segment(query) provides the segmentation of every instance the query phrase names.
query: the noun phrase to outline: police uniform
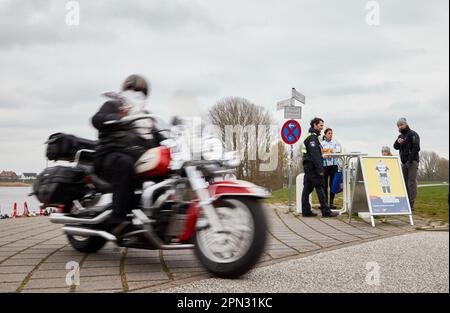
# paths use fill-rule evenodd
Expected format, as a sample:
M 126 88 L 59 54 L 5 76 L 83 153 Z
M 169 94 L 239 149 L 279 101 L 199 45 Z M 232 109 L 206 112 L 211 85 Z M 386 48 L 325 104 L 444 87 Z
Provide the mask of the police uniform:
M 319 139 L 320 135 L 315 129 L 311 128 L 303 144 L 302 150 L 303 154 L 303 164 L 305 176 L 304 177 L 304 187 L 302 195 L 302 214 L 307 215 L 311 213 L 311 206 L 309 200 L 309 196 L 315 188 L 320 202 L 320 208 L 322 212 L 329 215 L 331 211 L 328 207 L 327 199 L 325 191 L 324 169 L 323 164 L 322 147 Z

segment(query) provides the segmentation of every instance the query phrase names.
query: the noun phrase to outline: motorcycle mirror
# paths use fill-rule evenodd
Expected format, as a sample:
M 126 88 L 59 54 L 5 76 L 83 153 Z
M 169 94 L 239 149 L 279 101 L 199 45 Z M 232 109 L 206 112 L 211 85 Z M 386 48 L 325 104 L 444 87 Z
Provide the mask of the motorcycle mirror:
M 114 92 L 106 92 L 102 93 L 102 96 L 116 100 L 123 100 L 123 98 L 120 93 Z
M 108 120 L 110 121 L 106 121 L 102 124 L 107 125 L 112 125 L 117 123 L 117 121 L 115 120 Z
M 171 125 L 175 126 L 180 125 L 182 125 L 182 121 L 178 116 L 174 116 L 171 121 Z

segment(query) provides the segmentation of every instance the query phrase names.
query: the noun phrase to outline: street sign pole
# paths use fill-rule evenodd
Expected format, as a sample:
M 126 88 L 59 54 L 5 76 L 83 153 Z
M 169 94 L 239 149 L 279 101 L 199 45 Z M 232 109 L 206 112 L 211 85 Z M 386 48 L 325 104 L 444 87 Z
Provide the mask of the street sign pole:
M 287 99 L 277 102 L 277 110 L 284 110 L 284 118 L 289 120 L 283 125 L 282 130 L 282 138 L 285 143 L 291 145 L 290 152 L 288 174 L 288 202 L 289 210 L 293 209 L 292 208 L 292 188 L 293 166 L 293 145 L 300 139 L 301 133 L 301 128 L 299 124 L 296 120 L 300 120 L 302 116 L 302 107 L 295 106 L 295 100 L 305 105 L 305 96 L 299 92 L 294 88 L 292 88 L 291 93 L 291 97 Z
M 292 119 L 285 122 L 282 128 L 281 133 L 282 140 L 287 144 L 290 145 L 290 150 L 288 162 L 288 204 L 290 210 L 292 207 L 292 194 L 293 160 L 293 145 L 298 142 L 301 136 L 301 126 L 296 120 Z
M 290 145 L 291 149 L 290 153 L 289 172 L 289 179 L 288 186 L 289 190 L 288 195 L 288 205 L 290 210 L 292 206 L 292 185 L 293 167 L 293 145 Z

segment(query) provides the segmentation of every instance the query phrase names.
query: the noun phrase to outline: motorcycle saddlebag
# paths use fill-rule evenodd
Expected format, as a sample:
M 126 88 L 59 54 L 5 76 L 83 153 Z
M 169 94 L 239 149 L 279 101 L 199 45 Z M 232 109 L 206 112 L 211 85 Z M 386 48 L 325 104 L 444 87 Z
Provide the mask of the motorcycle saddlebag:
M 43 172 L 39 174 L 33 185 L 33 193 L 42 204 L 64 204 L 72 202 L 74 200 L 79 199 L 85 194 L 85 185 L 84 178 L 86 174 L 84 169 L 74 167 L 58 166 L 46 168 Z
M 96 145 L 96 141 L 80 138 L 73 135 L 62 133 L 55 133 L 49 136 L 46 142 L 47 146 L 46 155 L 49 160 L 73 161 L 78 150 L 84 149 L 95 150 Z

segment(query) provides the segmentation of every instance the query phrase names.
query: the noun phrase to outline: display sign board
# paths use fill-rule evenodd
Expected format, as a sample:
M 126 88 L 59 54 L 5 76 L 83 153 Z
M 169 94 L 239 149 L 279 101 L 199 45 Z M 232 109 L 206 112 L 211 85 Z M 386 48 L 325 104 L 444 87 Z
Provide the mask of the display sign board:
M 287 119 L 301 119 L 302 109 L 302 107 L 298 106 L 288 106 L 284 108 L 284 118 Z
M 411 224 L 413 224 L 412 217 L 412 213 L 409 201 L 399 158 L 394 156 L 382 157 L 378 157 L 362 156 L 359 161 L 352 204 L 352 211 L 361 211 L 368 207 L 371 218 L 373 227 L 374 225 L 373 216 L 402 215 L 410 215 Z M 365 192 L 365 200 L 362 196 L 363 189 Z
M 295 104 L 295 100 L 292 98 L 288 98 L 290 99 L 287 99 L 277 102 L 277 111 L 284 109 L 286 107 L 290 106 L 294 106 Z
M 305 104 L 305 96 L 299 92 L 294 88 L 292 88 L 292 98 L 293 98 L 298 101 L 304 104 Z

